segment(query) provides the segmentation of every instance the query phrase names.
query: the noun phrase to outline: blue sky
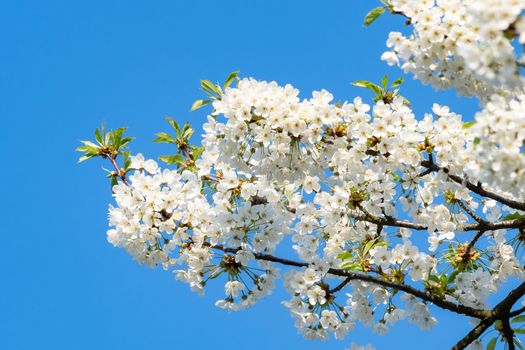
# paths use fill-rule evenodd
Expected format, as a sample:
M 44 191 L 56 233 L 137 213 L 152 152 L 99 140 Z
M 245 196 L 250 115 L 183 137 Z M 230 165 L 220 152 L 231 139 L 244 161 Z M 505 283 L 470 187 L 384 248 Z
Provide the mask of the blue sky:
M 0 4 L 0 88 L 1 146 L 3 157 L 1 176 L 3 249 L 0 258 L 0 349 L 225 349 L 343 349 L 352 341 L 375 344 L 378 349 L 407 348 L 446 349 L 471 328 L 465 319 L 436 311 L 441 323 L 432 333 L 419 331 L 416 326 L 403 323 L 381 338 L 360 327 L 344 341 L 310 342 L 297 335 L 292 319 L 279 302 L 287 297 L 280 286 L 273 295 L 247 311 L 231 315 L 213 306 L 217 293 L 198 298 L 187 286 L 175 281 L 172 273 L 137 265 L 126 254 L 106 243 L 107 205 L 111 200 L 109 186 L 98 161 L 76 165 L 78 140 L 88 138 L 103 120 L 111 127 L 128 126 L 130 135 L 137 137 L 131 149 L 153 158 L 169 150 L 150 142 L 156 132 L 168 130 L 164 115 L 192 123 L 199 132 L 207 111 L 189 112 L 192 101 L 202 97 L 198 87 L 199 79 L 223 80 L 230 71 L 241 70 L 241 75 L 296 85 L 307 98 L 312 90 L 327 88 L 338 100 L 353 99 L 357 93 L 369 99 L 371 94 L 349 85 L 360 78 L 378 82 L 386 72 L 394 79 L 403 74 L 379 61 L 389 29 L 403 30 L 402 20 L 385 15 L 368 29 L 361 24 L 365 13 L 380 2 L 360 0 L 330 1 L 94 1 L 16 1 Z M 402 91 L 419 115 L 430 110 L 433 102 L 447 104 L 470 120 L 478 102 L 457 97 L 450 91 L 437 94 L 407 77 Z

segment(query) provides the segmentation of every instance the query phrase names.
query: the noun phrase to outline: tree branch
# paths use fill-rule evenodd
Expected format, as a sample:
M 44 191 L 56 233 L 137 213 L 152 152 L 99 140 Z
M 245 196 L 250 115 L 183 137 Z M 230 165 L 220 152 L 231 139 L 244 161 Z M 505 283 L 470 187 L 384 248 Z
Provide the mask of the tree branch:
M 503 333 L 509 344 L 509 350 L 514 349 L 513 337 L 508 340 L 511 335 L 512 329 L 505 331 L 505 327 L 510 327 L 509 318 L 522 312 L 525 308 L 520 309 L 510 313 L 510 310 L 515 303 L 525 294 L 525 282 L 524 282 L 513 290 L 499 303 L 489 312 L 489 316 L 484 319 L 471 331 L 452 348 L 452 350 L 459 350 L 463 349 L 482 335 L 484 331 L 490 327 L 496 320 L 501 320 L 503 327 Z M 508 322 L 507 326 L 505 326 L 505 322 Z
M 515 350 L 515 347 L 513 339 L 514 339 L 514 332 L 511 326 L 509 321 L 509 317 L 507 316 L 501 320 L 502 324 L 502 330 L 503 336 L 505 339 L 508 345 L 508 350 Z
M 346 277 L 345 284 L 335 287 L 342 289 L 344 285 L 353 280 L 357 280 L 376 284 L 384 287 L 402 291 L 406 293 L 414 296 L 420 299 L 431 303 L 441 308 L 471 317 L 482 319 L 488 315 L 486 310 L 481 310 L 458 304 L 453 303 L 424 291 L 422 291 L 408 285 L 385 280 L 377 277 L 361 273 L 339 269 L 329 268 L 328 273 L 335 276 Z M 272 255 L 254 252 L 255 259 L 274 262 L 289 266 L 302 267 L 308 267 L 308 263 L 294 261 L 292 260 L 276 257 Z M 220 245 L 215 245 L 205 242 L 203 245 L 211 248 L 220 250 L 229 253 L 234 254 L 241 248 L 231 248 Z
M 434 171 L 442 171 L 446 173 L 448 177 L 453 181 L 466 187 L 471 191 L 481 196 L 493 199 L 512 208 L 520 210 L 525 211 L 525 202 L 518 201 L 504 197 L 500 195 L 489 191 L 482 188 L 482 183 L 474 184 L 459 176 L 452 174 L 450 174 L 448 168 L 439 166 L 434 163 L 427 160 L 421 162 L 422 166 Z

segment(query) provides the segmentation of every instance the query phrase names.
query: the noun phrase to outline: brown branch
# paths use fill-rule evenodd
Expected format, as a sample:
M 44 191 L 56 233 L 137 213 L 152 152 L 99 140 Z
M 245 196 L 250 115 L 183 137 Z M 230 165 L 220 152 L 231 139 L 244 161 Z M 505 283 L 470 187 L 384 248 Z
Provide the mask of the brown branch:
M 376 284 L 384 287 L 402 291 L 406 293 L 414 296 L 422 300 L 432 303 L 441 308 L 461 314 L 480 319 L 487 317 L 487 311 L 481 310 L 458 304 L 456 304 L 424 291 L 419 290 L 411 286 L 386 280 L 373 276 L 361 273 L 339 269 L 329 268 L 328 273 L 335 276 L 346 277 L 347 281 L 357 280 Z M 310 264 L 277 257 L 269 254 L 258 253 L 254 252 L 255 259 L 269 261 L 291 266 L 300 267 L 306 267 Z M 240 248 L 231 248 L 220 245 L 215 245 L 205 242 L 203 245 L 211 248 L 220 250 L 228 253 L 235 254 Z
M 441 167 L 433 162 L 433 159 L 421 161 L 420 165 L 430 170 L 435 172 L 442 171 L 448 176 L 448 178 L 457 183 L 466 187 L 471 191 L 479 195 L 484 197 L 493 199 L 512 208 L 520 210 L 525 212 L 525 201 L 519 201 L 507 198 L 503 196 L 493 192 L 491 192 L 483 188 L 481 183 L 474 184 L 459 176 L 449 173 L 449 169 L 445 167 Z M 372 156 L 377 156 L 381 155 L 387 158 L 391 155 L 388 153 L 382 154 L 378 151 L 369 149 L 365 151 L 365 154 Z
M 422 166 L 435 171 L 442 171 L 446 173 L 448 177 L 453 181 L 466 187 L 471 191 L 481 196 L 493 199 L 512 208 L 520 210 L 525 211 L 525 202 L 510 199 L 490 191 L 484 189 L 481 183 L 474 184 L 459 176 L 452 174 L 450 174 L 448 168 L 444 167 L 440 167 L 434 163 L 427 160 L 421 162 Z
M 126 177 L 126 175 L 125 170 L 120 168 L 116 161 L 116 156 L 109 155 L 108 158 L 112 164 L 115 169 L 116 175 L 117 176 L 127 185 L 130 186 L 130 185 Z
M 516 310 L 509 313 L 509 317 L 514 317 L 519 315 L 523 313 L 524 311 L 525 313 L 525 306 L 523 307 L 522 307 Z
M 458 231 L 489 231 L 501 229 L 512 229 L 525 227 L 525 218 L 521 218 L 517 219 L 494 222 L 483 221 L 481 223 L 469 224 L 458 228 Z M 387 226 L 408 228 L 416 230 L 428 230 L 427 226 L 407 221 L 398 220 L 391 217 L 380 217 L 368 213 L 362 216 L 354 215 L 351 216 L 357 220 L 365 221 L 379 225 Z
M 502 324 L 502 333 L 508 345 L 508 350 L 515 350 L 514 339 L 514 332 L 510 324 L 509 318 L 507 317 L 506 317 L 501 320 Z
M 464 349 L 475 340 L 481 336 L 489 327 L 491 327 L 495 320 L 488 318 L 483 320 L 463 338 L 452 347 L 451 350 L 460 350 Z
M 510 313 L 510 310 L 515 303 L 525 294 L 525 281 L 513 290 L 499 303 L 490 311 L 488 313 L 489 316 L 485 318 L 471 331 L 454 346 L 451 350 L 459 350 L 463 349 L 482 335 L 485 330 L 489 328 L 492 324 L 498 320 L 502 321 L 504 337 L 508 340 L 511 333 L 503 328 L 507 327 L 504 324 L 509 322 L 509 318 L 516 314 L 516 312 L 522 312 L 525 308 L 520 309 Z M 514 349 L 513 341 L 511 336 L 509 343 L 509 349 Z M 508 324 L 509 328 L 510 324 Z
M 352 279 L 349 277 L 347 277 L 338 285 L 334 288 L 329 291 L 331 295 L 339 291 L 344 288 L 347 284 L 351 282 Z
M 463 201 L 459 200 L 457 202 L 460 207 L 477 222 L 481 224 L 482 223 L 488 223 L 487 221 L 480 217 L 471 210 Z

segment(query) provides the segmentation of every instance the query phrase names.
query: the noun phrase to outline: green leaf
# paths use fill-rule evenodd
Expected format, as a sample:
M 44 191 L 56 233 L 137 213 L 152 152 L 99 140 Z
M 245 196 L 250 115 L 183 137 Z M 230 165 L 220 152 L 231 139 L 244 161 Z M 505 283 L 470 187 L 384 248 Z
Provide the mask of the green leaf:
M 112 142 L 114 146 L 117 150 L 120 148 L 123 134 L 126 129 L 127 128 L 117 128 L 112 134 Z
M 86 146 L 91 148 L 99 150 L 99 146 L 90 141 L 79 141 L 82 143 Z
M 377 18 L 385 12 L 385 7 L 377 7 L 368 12 L 368 13 L 365 17 L 364 21 L 364 25 L 367 26 L 371 25 Z
M 211 103 L 212 101 L 208 99 L 204 99 L 206 100 L 198 100 L 194 102 L 192 106 L 190 111 L 193 111 L 198 109 Z
M 163 132 L 161 132 L 156 134 L 157 138 L 153 140 L 153 142 L 162 143 L 171 143 L 175 144 L 176 143 L 176 139 L 172 136 Z
M 368 252 L 374 245 L 377 242 L 375 241 L 377 240 L 373 239 L 369 241 L 368 241 L 364 247 L 362 253 L 364 257 Z
M 84 162 L 85 161 L 93 157 L 94 157 L 94 155 L 90 155 L 88 156 L 81 156 L 78 161 L 78 163 Z
M 204 151 L 204 147 L 202 146 L 192 146 L 194 145 L 190 146 L 190 147 L 192 151 L 194 161 L 195 160 L 200 157 L 203 153 Z
M 493 350 L 495 349 L 496 341 L 497 341 L 497 337 L 495 337 L 491 339 L 487 344 L 486 350 Z
M 524 350 L 524 348 L 519 338 L 515 337 L 513 339 L 514 344 L 521 350 Z
M 228 88 L 235 79 L 237 78 L 239 71 L 235 71 L 231 73 L 230 73 L 227 78 L 224 84 L 224 89 Z
M 404 81 L 404 79 L 403 78 L 399 78 L 397 79 L 391 84 L 391 88 L 395 88 L 401 85 Z
M 181 138 L 184 140 L 189 140 L 194 133 L 194 129 L 188 126 L 188 128 L 184 128 L 182 133 Z
M 465 122 L 462 127 L 463 129 L 467 129 L 472 127 L 472 126 L 476 124 L 476 121 L 471 121 L 469 122 Z
M 99 129 L 97 127 L 95 131 L 95 136 L 97 141 L 97 143 L 98 141 L 101 146 L 103 143 L 103 141 L 101 133 Z
M 516 323 L 521 323 L 525 322 L 525 315 L 521 315 L 514 317 L 511 321 L 511 322 Z
M 118 184 L 117 176 L 111 176 L 111 187 L 112 189 L 115 185 L 119 185 Z
M 359 264 L 355 263 L 351 261 L 347 261 L 340 264 L 340 268 L 347 270 L 357 270 L 361 271 L 362 270 L 362 266 Z
M 212 83 L 211 81 L 207 80 L 202 80 L 200 81 L 202 90 L 214 98 L 219 97 L 221 96 L 222 92 L 220 88 Z
M 345 260 L 350 259 L 354 256 L 349 252 L 345 252 L 343 253 L 342 253 L 338 255 L 337 256 L 338 259 Z
M 525 215 L 515 212 L 510 214 L 509 214 L 504 217 L 503 216 L 503 221 L 519 219 L 525 217 Z
M 455 280 L 455 279 L 460 272 L 461 271 L 455 270 L 449 275 L 447 283 L 448 282 L 449 284 L 454 282 Z
M 388 78 L 386 74 L 382 79 L 382 83 L 381 81 L 383 89 L 385 89 L 385 91 L 388 83 Z
M 366 88 L 371 90 L 377 95 L 381 94 L 382 91 L 380 86 L 377 85 L 365 80 L 359 80 L 351 84 L 354 85 L 354 86 Z
M 440 279 L 435 275 L 430 275 L 428 278 L 428 280 L 435 282 L 439 284 L 440 283 Z
M 514 332 L 520 334 L 525 334 L 525 329 L 519 328 L 515 329 L 514 328 Z
M 178 123 L 174 120 L 168 116 L 166 116 L 166 119 L 175 130 L 178 137 L 180 136 L 180 128 Z
M 184 157 L 178 154 L 173 154 L 175 155 L 167 156 L 160 156 L 158 159 L 168 164 L 169 165 L 175 164 L 179 165 L 183 163 L 185 161 Z

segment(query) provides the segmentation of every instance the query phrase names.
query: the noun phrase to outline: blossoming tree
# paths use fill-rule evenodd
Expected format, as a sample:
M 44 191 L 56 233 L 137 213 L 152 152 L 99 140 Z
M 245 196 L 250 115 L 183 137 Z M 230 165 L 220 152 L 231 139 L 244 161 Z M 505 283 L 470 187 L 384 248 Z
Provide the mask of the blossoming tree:
M 108 160 L 114 169 L 108 172 L 116 205 L 110 205 L 108 241 L 131 254 L 137 262 L 170 270 L 200 295 L 211 282 L 224 284 L 225 296 L 216 302 L 217 307 L 235 311 L 247 308 L 271 293 L 275 283 L 280 279 L 291 296 L 283 303 L 295 319 L 296 326 L 307 339 L 324 339 L 331 333 L 342 339 L 358 322 L 371 326 L 380 335 L 403 318 L 429 330 L 437 321 L 432 315 L 432 308 L 441 308 L 475 321 L 472 330 L 453 345 L 453 349 L 482 348 L 480 336 L 493 326 L 496 336 L 486 340 L 486 347 L 523 348 L 517 335 L 525 333 L 523 252 L 525 245 L 525 105 L 524 80 L 519 71 L 525 63 L 519 48 L 525 41 L 525 0 L 386 0 L 364 18 L 368 26 L 383 12 L 405 17 L 411 32 L 410 37 L 391 31 L 382 59 L 437 89 L 452 88 L 461 94 L 479 98 L 480 108 L 473 121 L 465 122 L 447 107 L 434 104 L 432 112 L 416 118 L 407 100 L 399 94 L 400 78 L 390 83 L 386 77 L 380 84 L 360 80 L 354 84 L 374 91 L 375 97 L 371 106 L 357 96 L 352 102 L 332 103 L 332 95 L 325 90 L 313 92 L 312 98 L 301 100 L 294 86 L 229 76 L 223 85 L 204 80 L 200 85 L 209 98 L 195 102 L 192 109 L 211 108 L 200 146 L 189 143 L 194 129 L 168 118 L 173 132 L 157 134 L 156 142 L 175 144 L 178 153 L 159 158 L 168 165 L 162 170 L 155 161 L 126 151 L 131 138 L 124 136 L 124 128 L 108 131 L 96 129 L 95 142 L 83 141 L 81 161 L 98 156 Z M 285 257 L 276 253 L 280 244 L 291 244 L 295 253 Z M 499 297 L 499 302 L 488 304 L 490 294 Z M 498 293 L 501 287 L 511 288 L 509 293 Z

